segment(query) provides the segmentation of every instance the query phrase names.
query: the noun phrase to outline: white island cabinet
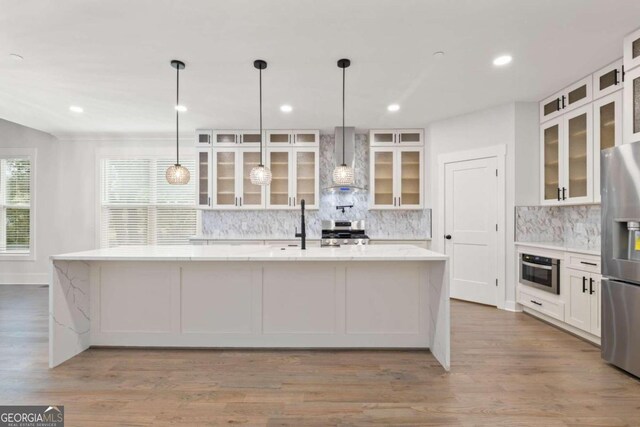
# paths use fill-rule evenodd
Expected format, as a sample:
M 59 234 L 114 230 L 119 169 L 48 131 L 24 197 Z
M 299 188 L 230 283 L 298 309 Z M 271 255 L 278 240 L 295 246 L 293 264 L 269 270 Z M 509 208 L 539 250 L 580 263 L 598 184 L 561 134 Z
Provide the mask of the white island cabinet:
M 104 249 L 53 256 L 50 287 L 50 344 L 49 363 L 52 368 L 92 346 L 284 348 L 427 348 L 447 371 L 450 364 L 450 322 L 448 268 L 447 256 L 410 245 L 379 245 L 330 248 L 311 247 L 305 250 L 272 245 L 204 245 L 200 246 L 147 246 Z

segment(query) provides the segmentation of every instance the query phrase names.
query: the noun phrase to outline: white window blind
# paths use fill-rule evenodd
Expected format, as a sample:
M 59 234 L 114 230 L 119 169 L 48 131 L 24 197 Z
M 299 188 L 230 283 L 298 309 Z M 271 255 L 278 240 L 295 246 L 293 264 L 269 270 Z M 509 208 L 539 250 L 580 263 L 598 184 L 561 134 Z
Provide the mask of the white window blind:
M 101 247 L 111 247 L 131 245 L 165 245 L 188 244 L 188 239 L 196 233 L 195 189 L 192 179 L 188 185 L 171 185 L 166 182 L 165 171 L 175 161 L 168 159 L 142 158 L 133 159 L 103 159 L 101 167 Z M 193 173 L 195 169 L 195 160 L 187 159 L 180 162 Z
M 31 249 L 31 161 L 27 158 L 0 158 L 0 254 L 29 254 Z

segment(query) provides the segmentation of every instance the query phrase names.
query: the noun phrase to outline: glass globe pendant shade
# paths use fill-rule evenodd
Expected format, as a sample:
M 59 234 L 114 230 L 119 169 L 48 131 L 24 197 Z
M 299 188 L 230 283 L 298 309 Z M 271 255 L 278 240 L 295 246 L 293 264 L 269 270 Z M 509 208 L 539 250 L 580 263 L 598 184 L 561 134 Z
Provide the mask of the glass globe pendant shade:
M 353 168 L 343 164 L 336 167 L 333 172 L 333 180 L 336 185 L 352 185 L 354 182 L 354 172 Z
M 255 185 L 259 185 L 263 186 L 271 184 L 272 179 L 272 173 L 269 168 L 268 168 L 263 165 L 259 165 L 254 167 L 253 167 L 250 173 L 250 182 Z
M 169 184 L 176 185 L 183 185 L 187 184 L 190 180 L 190 174 L 189 170 L 185 167 L 179 164 L 175 164 L 166 169 L 166 179 Z

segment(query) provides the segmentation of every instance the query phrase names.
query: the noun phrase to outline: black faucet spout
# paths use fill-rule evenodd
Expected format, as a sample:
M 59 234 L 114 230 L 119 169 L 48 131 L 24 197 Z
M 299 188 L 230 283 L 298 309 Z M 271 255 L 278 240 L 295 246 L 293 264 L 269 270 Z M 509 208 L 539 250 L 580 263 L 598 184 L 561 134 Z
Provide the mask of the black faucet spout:
M 301 239 L 301 248 L 302 250 L 306 250 L 306 235 L 305 214 L 305 201 L 303 198 L 300 203 L 301 205 L 301 231 L 299 234 L 296 229 L 295 237 L 300 237 Z

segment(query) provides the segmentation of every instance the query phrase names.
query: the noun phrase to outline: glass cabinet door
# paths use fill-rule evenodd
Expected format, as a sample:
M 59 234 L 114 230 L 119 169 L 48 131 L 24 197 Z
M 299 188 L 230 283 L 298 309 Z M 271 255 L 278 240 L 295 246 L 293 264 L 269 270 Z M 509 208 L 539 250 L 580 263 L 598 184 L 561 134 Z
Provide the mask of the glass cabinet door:
M 542 131 L 542 135 L 543 163 L 544 167 L 543 176 L 543 202 L 560 202 L 560 143 L 561 126 L 559 120 L 555 120 L 547 125 Z
M 622 60 L 618 60 L 593 74 L 593 79 L 594 89 L 593 87 L 594 94 L 593 98 L 596 99 L 603 97 L 622 88 L 623 84 L 622 79 Z
M 640 65 L 640 29 L 630 34 L 624 38 L 623 47 L 623 56 L 625 71 L 628 72 Z
M 260 164 L 260 154 L 259 150 L 244 150 L 241 152 L 242 160 L 242 189 L 239 201 L 238 203 L 240 207 L 251 208 L 262 207 L 263 205 L 262 186 L 258 185 L 252 184 L 250 178 L 250 173 L 252 169 Z
M 272 181 L 267 190 L 267 205 L 270 207 L 290 207 L 292 199 L 290 196 L 289 172 L 290 168 L 290 150 L 269 150 L 268 155 L 268 166 L 272 173 Z
M 238 141 L 238 134 L 234 131 L 215 131 L 213 134 L 213 144 L 218 146 L 223 145 L 221 146 L 228 145 L 235 145 Z
M 400 190 L 398 202 L 398 206 L 405 207 L 417 207 L 421 206 L 422 181 L 421 176 L 422 167 L 421 150 L 403 150 L 399 152 L 400 172 Z
M 290 145 L 291 141 L 291 133 L 287 131 L 267 131 L 266 137 L 266 141 L 268 145 Z
M 299 206 L 301 200 L 305 199 L 305 206 L 308 207 L 316 206 L 318 203 L 317 198 L 316 185 L 317 151 L 295 151 L 296 167 L 296 185 L 295 198 L 292 204 L 294 206 Z
M 258 146 L 259 146 L 260 142 L 260 132 L 258 131 L 244 131 L 239 134 L 239 142 L 244 145 L 253 146 L 253 145 Z
M 574 84 L 567 89 L 566 95 L 563 95 L 562 100 L 562 104 L 563 110 L 567 111 L 574 109 L 591 102 L 592 98 L 592 82 L 593 84 L 592 76 L 588 76 L 588 77 Z
M 624 131 L 624 136 L 623 141 L 625 144 L 640 141 L 640 66 L 626 73 L 623 100 L 623 111 L 624 117 L 623 121 Z
M 589 140 L 591 133 L 591 126 L 589 110 L 581 109 L 563 118 L 566 120 L 566 148 L 567 152 L 566 191 L 563 186 L 563 199 L 573 199 L 588 198 L 590 194 L 590 155 L 591 141 Z
M 399 144 L 404 145 L 423 145 L 422 131 L 418 130 L 404 130 L 398 132 L 396 139 Z
M 561 110 L 562 106 L 560 97 L 553 97 L 553 98 L 542 101 L 541 105 L 540 116 L 542 120 L 554 117 Z
M 375 130 L 370 132 L 370 143 L 372 146 L 381 145 L 394 145 L 396 142 L 396 131 L 389 131 Z
M 315 131 L 295 131 L 293 134 L 293 143 L 300 146 L 304 146 L 319 145 L 319 132 Z
M 373 169 L 372 173 L 373 183 L 373 205 L 379 207 L 393 207 L 397 204 L 395 196 L 394 185 L 394 149 L 389 149 L 385 150 L 372 150 L 373 157 L 372 161 Z
M 216 174 L 215 178 L 216 182 L 216 205 L 223 207 L 235 207 L 237 203 L 235 187 L 236 187 L 236 171 L 235 167 L 236 163 L 236 151 L 215 151 L 216 159 Z
M 211 151 L 208 149 L 206 150 L 197 151 L 197 178 L 198 180 L 196 184 L 197 192 L 197 204 L 201 207 L 211 207 L 210 190 L 210 180 L 209 176 L 210 170 L 210 159 Z

